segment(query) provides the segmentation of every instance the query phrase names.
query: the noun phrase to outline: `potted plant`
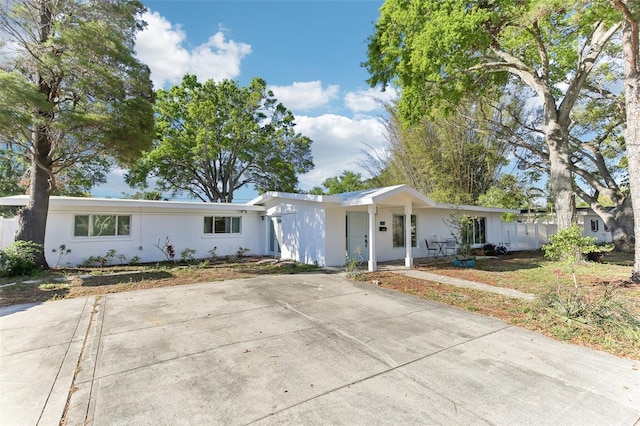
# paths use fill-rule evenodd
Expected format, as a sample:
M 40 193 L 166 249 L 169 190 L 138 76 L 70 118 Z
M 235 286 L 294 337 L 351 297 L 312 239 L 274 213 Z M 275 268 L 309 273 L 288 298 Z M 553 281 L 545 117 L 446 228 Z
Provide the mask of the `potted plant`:
M 471 237 L 470 233 L 472 228 L 472 217 L 468 215 L 459 213 L 461 211 L 457 211 L 451 214 L 449 221 L 445 221 L 448 225 L 450 229 L 452 238 L 454 239 L 458 248 L 458 252 L 453 261 L 454 266 L 461 267 L 475 267 L 475 258 L 471 244 Z

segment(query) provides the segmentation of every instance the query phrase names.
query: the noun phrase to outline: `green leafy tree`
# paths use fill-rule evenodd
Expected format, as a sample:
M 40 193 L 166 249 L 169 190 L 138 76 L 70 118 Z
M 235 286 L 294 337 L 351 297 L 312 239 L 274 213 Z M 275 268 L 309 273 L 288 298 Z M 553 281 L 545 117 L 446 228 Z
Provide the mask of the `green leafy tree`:
M 158 188 L 161 192 L 186 193 L 203 201 L 232 202 L 235 190 L 252 183 L 258 191 L 294 191 L 298 183 L 297 175 L 313 169 L 310 147 L 312 140 L 295 132 L 294 115 L 275 99 L 272 92 L 266 90 L 266 81 L 254 78 L 248 87 L 240 87 L 237 82 L 231 80 L 198 82 L 195 76 L 186 74 L 181 84 L 173 87 L 169 90 L 158 90 L 156 112 L 158 134 L 153 147 L 126 175 L 127 183 L 146 188 L 148 176 L 154 177 Z
M 382 166 L 381 170 L 372 173 L 379 179 L 388 179 L 387 185 L 406 183 L 439 202 L 458 204 L 474 204 L 478 197 L 498 181 L 499 171 L 506 162 L 507 145 L 493 136 L 492 130 L 474 117 L 476 102 L 466 102 L 456 107 L 449 115 L 435 110 L 431 117 L 422 117 L 418 123 L 412 124 L 403 123 L 395 105 L 391 104 L 386 107 L 388 115 L 384 122 L 386 132 L 388 160 L 381 162 L 368 157 L 369 164 Z
M 545 0 L 518 2 L 510 0 L 446 0 L 387 0 L 381 8 L 381 15 L 369 40 L 367 68 L 372 76 L 368 81 L 371 85 L 397 83 L 403 88 L 400 109 L 403 117 L 414 121 L 443 101 L 456 102 L 470 93 L 479 93 L 498 84 L 522 82 L 532 89 L 543 108 L 543 129 L 550 167 L 550 180 L 555 200 L 559 229 L 569 228 L 574 219 L 573 179 L 570 168 L 571 152 L 568 136 L 571 112 L 610 39 L 620 27 L 613 13 L 600 2 Z
M 574 193 L 599 215 L 611 232 L 617 250 L 633 251 L 633 226 L 634 216 L 628 189 L 628 171 L 625 153 L 625 142 L 622 134 L 624 122 L 624 94 L 611 92 L 612 84 L 622 79 L 618 60 L 604 63 L 592 73 L 590 81 L 573 110 L 567 136 L 572 159 L 568 165 L 573 177 Z M 544 139 L 542 107 L 528 107 L 527 87 L 517 87 L 503 102 L 496 104 L 490 112 L 492 124 L 499 130 L 498 135 L 513 147 L 519 168 L 548 175 L 550 170 L 548 147 Z M 601 202 L 605 198 L 612 202 L 616 209 L 608 209 Z M 615 52 L 620 46 L 611 46 Z M 554 191 L 548 191 L 552 197 Z
M 28 155 L 29 171 L 29 201 L 21 213 L 17 240 L 33 241 L 43 248 L 50 195 L 57 189 L 57 175 L 82 164 L 79 174 L 91 173 L 95 164 L 98 172 L 104 169 L 104 158 L 115 158 L 122 164 L 135 157 L 150 144 L 153 133 L 153 92 L 148 68 L 134 58 L 135 33 L 144 25 L 139 18 L 145 9 L 138 0 L 89 0 L 81 2 L 73 0 L 16 0 L 0 3 L 0 32 L 4 41 L 11 49 L 3 48 L 0 63 L 0 132 L 4 142 L 18 146 Z M 38 266 L 47 267 L 43 249 L 35 259 Z
M 99 157 L 90 162 L 77 162 L 65 168 L 57 168 L 52 171 L 55 178 L 55 187 L 51 191 L 49 195 L 85 197 L 89 197 L 91 189 L 97 184 L 106 182 L 106 175 L 113 165 L 113 159 L 106 157 Z M 29 168 L 30 154 L 26 152 L 23 146 L 11 144 L 0 144 L 0 196 L 24 194 L 28 193 L 30 177 Z
M 515 176 L 510 174 L 503 174 L 495 185 L 491 187 L 483 194 L 479 196 L 477 201 L 480 206 L 493 207 L 517 209 L 526 207 L 528 199 L 525 189 Z M 502 220 L 510 222 L 515 220 L 515 213 L 502 213 Z
M 24 163 L 20 161 L 19 156 L 16 155 L 11 146 L 0 147 L 0 196 L 7 196 L 23 194 L 26 192 L 25 178 L 26 172 L 26 167 Z
M 362 179 L 362 174 L 347 170 L 344 170 L 341 175 L 328 178 L 323 181 L 321 186 L 314 187 L 309 192 L 310 194 L 321 195 L 330 195 L 363 190 L 371 187 L 370 183 Z

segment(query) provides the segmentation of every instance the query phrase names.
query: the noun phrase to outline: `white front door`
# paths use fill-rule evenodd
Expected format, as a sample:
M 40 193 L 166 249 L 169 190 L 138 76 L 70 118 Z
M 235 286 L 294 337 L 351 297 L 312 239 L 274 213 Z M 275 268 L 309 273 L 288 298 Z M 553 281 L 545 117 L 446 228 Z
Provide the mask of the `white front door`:
M 349 258 L 358 261 L 368 261 L 369 257 L 368 217 L 367 212 L 347 212 L 346 220 L 347 228 L 347 254 Z

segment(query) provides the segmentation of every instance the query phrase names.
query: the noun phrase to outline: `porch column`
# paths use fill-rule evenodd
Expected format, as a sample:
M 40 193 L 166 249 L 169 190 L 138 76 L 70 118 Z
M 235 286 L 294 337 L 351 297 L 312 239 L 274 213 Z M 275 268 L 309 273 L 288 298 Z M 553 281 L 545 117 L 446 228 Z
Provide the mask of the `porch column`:
M 412 209 L 412 205 L 410 202 L 404 206 L 405 220 L 405 249 L 406 253 L 405 258 L 405 267 L 413 267 L 414 262 L 413 261 L 412 251 L 411 236 L 411 221 Z
M 377 270 L 376 251 L 376 205 L 368 205 L 368 219 L 369 225 L 368 248 L 369 252 L 368 269 L 369 272 L 374 272 Z

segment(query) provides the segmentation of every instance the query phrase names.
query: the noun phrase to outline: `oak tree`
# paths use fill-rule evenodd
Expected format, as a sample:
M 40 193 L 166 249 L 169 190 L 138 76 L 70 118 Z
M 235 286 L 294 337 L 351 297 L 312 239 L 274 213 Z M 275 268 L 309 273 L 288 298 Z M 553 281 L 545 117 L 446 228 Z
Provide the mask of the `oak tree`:
M 370 85 L 398 83 L 402 90 L 400 109 L 404 118 L 415 121 L 444 100 L 454 102 L 471 93 L 482 93 L 485 88 L 518 80 L 532 89 L 543 108 L 543 130 L 550 163 L 550 181 L 555 200 L 559 229 L 568 228 L 574 219 L 573 177 L 570 169 L 571 153 L 567 129 L 571 121 L 571 112 L 607 44 L 620 27 L 613 13 L 609 13 L 597 2 L 546 0 L 515 2 L 511 0 L 413 0 L 387 0 L 381 8 L 381 15 L 369 40 L 366 66 L 371 75 Z
M 258 78 L 253 79 L 248 87 L 242 87 L 235 81 L 231 80 L 199 82 L 194 75 L 185 75 L 181 84 L 166 90 L 158 90 L 156 108 L 157 136 L 153 146 L 126 174 L 128 184 L 145 188 L 150 177 L 155 179 L 157 188 L 160 192 L 185 193 L 203 201 L 232 202 L 235 191 L 251 183 L 259 191 L 295 191 L 298 182 L 297 175 L 311 170 L 313 166 L 310 148 L 312 141 L 307 137 L 295 132 L 294 115 L 280 103 L 266 87 L 266 82 Z

